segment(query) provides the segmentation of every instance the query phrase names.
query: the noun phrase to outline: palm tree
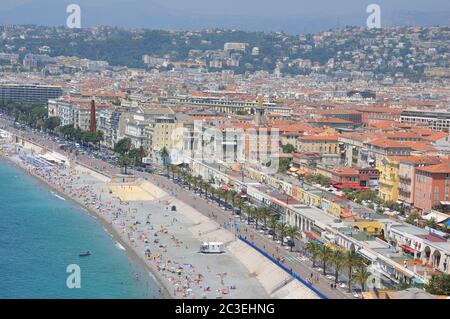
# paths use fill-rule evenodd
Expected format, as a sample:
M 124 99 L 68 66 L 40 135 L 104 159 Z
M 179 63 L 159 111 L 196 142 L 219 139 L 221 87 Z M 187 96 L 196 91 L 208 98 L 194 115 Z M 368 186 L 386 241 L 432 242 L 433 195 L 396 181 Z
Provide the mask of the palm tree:
M 266 206 L 261 206 L 260 208 L 259 206 L 260 216 L 261 219 L 264 223 L 264 227 L 266 230 L 267 226 L 267 221 L 271 216 L 271 209 Z
M 333 254 L 331 256 L 331 262 L 334 267 L 335 271 L 335 283 L 338 283 L 338 277 L 340 269 L 344 266 L 345 262 L 345 256 L 343 252 L 339 249 L 335 249 L 333 252 Z
M 228 190 L 227 193 L 227 198 L 230 203 L 231 203 L 233 212 L 234 212 L 235 206 L 235 202 L 237 194 L 234 190 Z
M 172 173 L 172 179 L 175 180 L 175 175 L 176 173 L 178 168 L 176 166 L 172 164 L 170 164 Z
M 284 243 L 284 238 L 286 237 L 288 229 L 288 224 L 284 222 L 279 222 L 277 226 L 277 229 L 281 238 L 281 244 L 283 247 Z
M 168 172 L 170 177 L 170 173 L 172 173 L 172 179 L 175 179 L 174 175 L 175 173 L 175 166 L 171 164 L 167 164 L 166 167 L 166 168 Z
M 225 194 L 226 191 L 220 188 L 218 188 L 216 192 L 217 197 L 219 200 L 219 208 L 221 205 L 222 199 L 225 202 L 226 195 Z
M 167 159 L 169 158 L 169 153 L 166 147 L 163 147 L 160 152 L 161 157 L 163 161 L 163 162 L 164 167 L 167 163 Z
M 255 214 L 255 208 L 251 206 L 247 206 L 245 209 L 245 214 L 247 217 L 247 225 L 250 225 L 250 221 L 252 217 L 253 218 Z
M 219 189 L 214 188 L 210 183 L 209 186 L 209 191 L 211 199 L 214 200 L 217 194 L 218 190 Z
M 194 180 L 194 178 L 191 174 L 187 173 L 185 180 L 186 183 L 187 181 L 189 190 L 191 190 L 192 184 Z
M 351 287 L 353 270 L 354 268 L 362 265 L 362 257 L 354 250 L 349 250 L 345 255 L 345 265 L 348 269 L 348 291 L 351 292 Z
M 254 211 L 255 227 L 257 231 L 258 227 L 258 223 L 261 219 L 262 221 L 262 216 L 261 212 L 260 207 L 255 207 Z
M 242 213 L 242 207 L 246 204 L 244 199 L 243 199 L 240 197 L 238 197 L 235 202 L 235 204 L 236 208 L 238 208 Z
M 321 261 L 322 261 L 323 271 L 323 275 L 326 275 L 326 268 L 327 264 L 331 259 L 331 258 L 333 251 L 329 247 L 324 244 L 322 245 L 321 245 L 318 252 L 318 256 Z
M 180 178 L 181 178 L 183 182 L 187 182 L 186 181 L 188 174 L 185 170 L 181 169 L 180 170 L 180 174 L 179 172 Z
M 202 192 L 205 196 L 206 199 L 207 197 L 207 190 L 208 184 L 202 180 L 199 184 L 199 186 Z
M 104 132 L 100 130 L 98 131 L 97 131 L 95 136 L 95 140 L 98 146 L 99 150 L 101 149 L 101 142 L 104 141 Z M 141 146 L 139 150 L 139 154 L 142 154 L 142 152 L 144 152 L 142 156 L 141 159 L 142 162 L 142 158 L 146 156 L 146 153 L 143 147 Z
M 203 180 L 201 178 L 197 178 L 195 182 L 195 186 L 196 186 L 201 196 L 203 193 L 203 187 L 202 189 L 203 184 Z
M 130 165 L 131 166 L 133 161 L 129 156 L 125 155 L 120 155 L 118 159 L 118 163 L 120 166 L 124 168 L 124 174 L 126 175 L 128 174 L 127 169 Z
M 176 176 L 179 180 L 180 178 L 182 173 L 182 169 L 179 167 L 175 165 L 174 166 L 174 173 L 176 173 Z
M 289 226 L 287 232 L 287 236 L 289 236 L 291 238 L 292 242 L 290 245 L 290 250 L 292 253 L 294 245 L 296 239 L 299 239 L 301 236 L 301 234 L 297 227 L 293 226 Z
M 365 290 L 365 284 L 369 278 L 372 274 L 365 266 L 359 266 L 354 273 L 353 276 L 356 282 L 358 282 L 361 286 L 362 291 L 364 292 Z
M 200 185 L 202 182 L 200 178 L 194 176 L 193 179 L 193 183 L 194 187 L 198 189 L 198 191 L 199 189 L 201 194 L 201 191 Z
M 268 228 L 272 229 L 273 231 L 272 239 L 275 240 L 276 233 L 276 229 L 278 224 L 278 219 L 275 217 L 271 217 L 273 218 L 270 218 L 267 224 Z
M 316 261 L 319 254 L 319 248 L 320 250 L 319 244 L 315 243 L 317 242 L 309 241 L 306 245 L 305 250 L 310 253 L 312 257 L 313 267 L 313 269 L 316 265 Z
M 208 199 L 208 193 L 211 192 L 212 188 L 211 184 L 210 184 L 207 182 L 204 183 L 205 197 L 207 201 Z

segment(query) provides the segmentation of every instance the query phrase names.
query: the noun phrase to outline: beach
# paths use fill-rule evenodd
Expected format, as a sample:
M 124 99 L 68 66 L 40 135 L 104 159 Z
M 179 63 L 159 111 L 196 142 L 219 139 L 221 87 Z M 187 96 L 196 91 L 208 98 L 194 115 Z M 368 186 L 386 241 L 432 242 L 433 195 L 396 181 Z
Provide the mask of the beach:
M 160 199 L 126 202 L 122 201 L 116 193 L 110 192 L 104 177 L 99 179 L 97 172 L 91 172 L 88 168 L 77 165 L 73 167 L 56 166 L 48 167 L 37 167 L 31 163 L 34 155 L 39 151 L 34 145 L 33 150 L 25 148 L 18 154 L 7 156 L 10 160 L 64 196 L 73 200 L 99 219 L 107 231 L 114 235 L 117 240 L 130 256 L 149 268 L 165 289 L 161 289 L 161 297 L 186 298 L 243 298 L 249 295 L 255 298 L 268 297 L 256 279 L 248 278 L 246 285 L 241 285 L 248 275 L 246 268 L 229 255 L 203 255 L 198 252 L 201 242 L 193 236 L 189 229 L 194 223 L 177 212 L 170 212 L 167 200 L 171 198 L 152 184 L 146 184 L 147 191 L 153 190 Z M 122 187 L 124 194 L 130 185 L 114 185 L 114 187 Z
M 103 298 L 121 299 L 136 298 L 152 299 L 159 298 L 158 290 L 160 285 L 142 264 L 129 257 L 127 253 L 119 248 L 117 241 L 101 223 L 99 219 L 72 201 L 64 197 L 9 161 L 0 159 L 0 197 L 2 204 L 0 211 L 0 253 L 2 257 L 0 263 L 0 296 L 7 299 L 40 298 L 82 299 Z M 68 276 L 67 267 L 73 264 L 80 266 L 80 289 L 69 289 L 66 283 Z M 91 250 L 92 255 L 88 257 L 79 257 L 79 252 Z

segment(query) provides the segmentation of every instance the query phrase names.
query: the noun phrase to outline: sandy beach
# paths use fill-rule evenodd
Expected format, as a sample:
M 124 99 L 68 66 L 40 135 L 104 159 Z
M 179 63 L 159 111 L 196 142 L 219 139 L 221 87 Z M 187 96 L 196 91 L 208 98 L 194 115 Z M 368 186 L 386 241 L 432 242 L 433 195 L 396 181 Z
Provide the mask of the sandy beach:
M 153 195 L 148 196 L 143 200 L 137 200 L 138 194 L 130 201 L 123 201 L 123 196 L 119 196 L 118 193 L 126 194 L 138 186 L 132 185 L 105 183 L 105 178 L 98 178 L 97 173 L 78 165 L 71 167 L 54 166 L 50 167 L 37 167 L 26 162 L 22 156 L 33 156 L 25 149 L 21 153 L 7 157 L 13 162 L 48 185 L 55 191 L 79 204 L 103 224 L 105 228 L 133 259 L 146 266 L 164 287 L 161 291 L 161 297 L 186 298 L 243 298 L 247 296 L 254 298 L 263 298 L 268 296 L 257 280 L 248 276 L 247 269 L 230 254 L 214 255 L 203 255 L 198 252 L 201 241 L 195 238 L 189 228 L 196 225 L 178 212 L 171 212 L 170 197 L 147 181 L 142 194 L 153 190 L 160 199 L 149 200 Z

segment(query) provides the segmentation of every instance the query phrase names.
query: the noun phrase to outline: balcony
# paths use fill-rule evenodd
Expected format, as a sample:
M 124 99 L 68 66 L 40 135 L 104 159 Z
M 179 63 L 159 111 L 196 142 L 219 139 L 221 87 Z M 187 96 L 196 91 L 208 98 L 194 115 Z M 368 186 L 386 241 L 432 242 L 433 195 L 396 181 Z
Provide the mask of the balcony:
M 406 176 L 399 176 L 399 181 L 401 184 L 408 185 L 408 186 L 411 185 L 411 178 Z
M 404 190 L 400 189 L 399 190 L 399 196 L 402 197 L 406 198 L 410 198 L 411 192 L 409 191 Z

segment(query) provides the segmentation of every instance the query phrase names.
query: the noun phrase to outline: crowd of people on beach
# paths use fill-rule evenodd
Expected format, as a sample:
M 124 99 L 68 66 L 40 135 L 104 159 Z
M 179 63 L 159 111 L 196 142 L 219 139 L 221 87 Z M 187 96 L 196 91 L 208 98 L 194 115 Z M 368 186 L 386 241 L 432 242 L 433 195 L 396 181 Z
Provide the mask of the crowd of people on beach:
M 28 172 L 44 181 L 57 191 L 77 202 L 88 210 L 101 216 L 111 224 L 126 241 L 128 245 L 135 249 L 158 274 L 164 280 L 174 289 L 168 293 L 177 298 L 225 298 L 235 286 L 225 284 L 223 274 L 217 274 L 217 281 L 221 283 L 219 288 L 213 289 L 205 280 L 205 276 L 193 266 L 171 257 L 168 253 L 168 243 L 173 247 L 189 249 L 189 247 L 170 230 L 175 227 L 181 227 L 177 218 L 172 212 L 167 202 L 155 201 L 155 205 L 159 205 L 165 221 L 162 225 L 156 225 L 152 219 L 152 214 L 148 213 L 141 221 L 138 217 L 138 208 L 131 208 L 128 202 L 121 200 L 105 188 L 95 184 L 86 174 L 66 165 L 33 166 L 29 163 L 21 162 L 20 164 L 26 168 Z M 212 268 L 208 266 L 208 271 L 211 279 Z

